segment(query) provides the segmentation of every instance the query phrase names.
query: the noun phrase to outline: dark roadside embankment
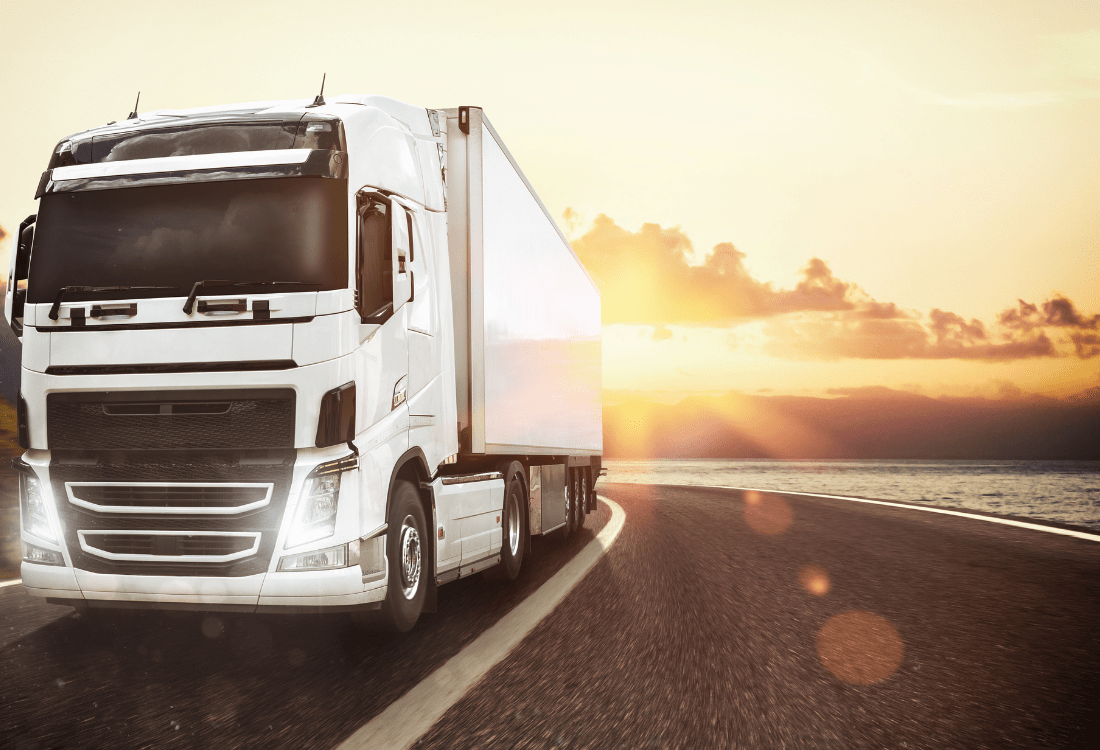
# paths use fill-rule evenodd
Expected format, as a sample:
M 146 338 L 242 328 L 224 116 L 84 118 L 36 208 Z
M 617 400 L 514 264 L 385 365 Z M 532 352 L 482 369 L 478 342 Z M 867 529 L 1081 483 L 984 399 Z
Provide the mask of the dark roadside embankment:
M 19 530 L 18 479 L 10 464 L 12 458 L 23 453 L 17 442 L 16 408 L 4 398 L 0 397 L 0 582 L 18 578 L 21 556 Z

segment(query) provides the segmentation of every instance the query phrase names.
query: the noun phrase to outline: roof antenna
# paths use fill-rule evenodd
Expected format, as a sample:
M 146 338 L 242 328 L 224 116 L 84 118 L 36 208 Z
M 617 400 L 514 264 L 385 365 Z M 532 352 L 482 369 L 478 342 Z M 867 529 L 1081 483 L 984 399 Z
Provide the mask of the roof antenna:
M 323 97 L 323 91 L 325 83 L 325 78 L 327 77 L 327 73 L 324 73 L 323 76 L 321 90 L 319 94 L 315 98 L 312 104 L 307 106 L 311 107 L 324 106 L 326 103 Z
M 138 104 L 140 100 L 140 90 L 137 95 L 137 98 L 135 102 L 134 109 L 129 115 L 126 119 L 136 119 L 138 116 L 137 108 L 138 110 Z

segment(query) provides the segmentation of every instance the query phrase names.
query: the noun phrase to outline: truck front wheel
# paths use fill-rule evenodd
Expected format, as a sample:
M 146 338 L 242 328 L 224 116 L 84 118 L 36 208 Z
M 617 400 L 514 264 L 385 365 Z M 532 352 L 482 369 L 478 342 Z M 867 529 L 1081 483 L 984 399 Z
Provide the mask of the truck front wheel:
M 427 584 L 426 576 L 430 568 L 426 559 L 427 548 L 426 525 L 418 492 L 411 483 L 400 479 L 395 485 L 389 513 L 387 534 L 388 582 L 386 597 L 379 610 L 355 612 L 354 617 L 356 623 L 370 629 L 403 632 L 410 630 L 416 623 L 423 609 Z

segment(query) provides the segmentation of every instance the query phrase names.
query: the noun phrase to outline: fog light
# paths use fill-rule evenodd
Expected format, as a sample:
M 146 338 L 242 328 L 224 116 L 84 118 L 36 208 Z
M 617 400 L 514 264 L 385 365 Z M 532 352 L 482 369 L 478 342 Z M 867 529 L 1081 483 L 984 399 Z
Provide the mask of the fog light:
M 64 560 L 62 554 L 59 552 L 42 548 L 28 543 L 24 541 L 22 544 L 22 557 L 23 561 L 31 563 L 45 565 L 64 566 Z
M 302 571 L 335 569 L 347 567 L 348 563 L 347 545 L 341 545 L 336 547 L 288 556 L 281 558 L 278 568 L 279 571 Z

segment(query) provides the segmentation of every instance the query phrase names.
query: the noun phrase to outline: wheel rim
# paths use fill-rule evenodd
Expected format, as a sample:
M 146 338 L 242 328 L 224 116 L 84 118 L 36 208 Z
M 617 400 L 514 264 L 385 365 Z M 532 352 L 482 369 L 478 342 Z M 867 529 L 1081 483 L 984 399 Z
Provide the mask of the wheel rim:
M 410 514 L 403 521 L 399 539 L 400 545 L 400 563 L 402 592 L 404 597 L 409 600 L 413 599 L 417 592 L 421 571 L 421 548 L 420 537 L 413 518 Z
M 513 558 L 518 557 L 520 546 L 520 505 L 517 491 L 514 490 L 509 496 L 509 504 L 507 516 L 509 548 Z

